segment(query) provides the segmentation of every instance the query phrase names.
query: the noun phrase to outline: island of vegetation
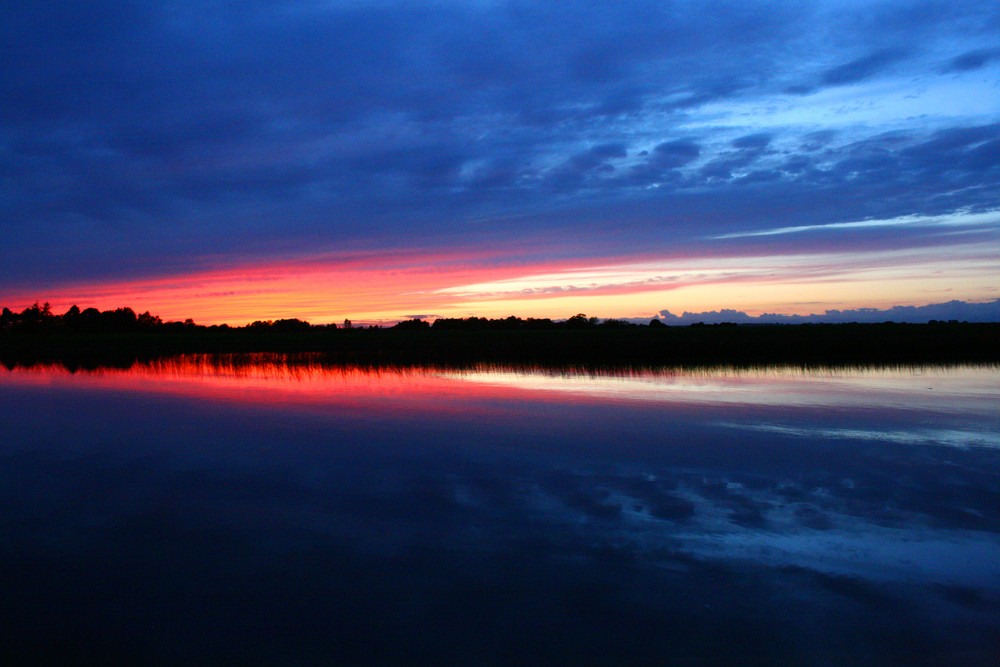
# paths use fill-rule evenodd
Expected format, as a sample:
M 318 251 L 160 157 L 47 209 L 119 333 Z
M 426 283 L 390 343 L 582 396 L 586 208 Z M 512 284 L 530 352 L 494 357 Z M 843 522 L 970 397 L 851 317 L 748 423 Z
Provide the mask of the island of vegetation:
M 252 322 L 245 326 L 199 325 L 191 320 L 163 322 L 159 316 L 125 307 L 104 311 L 74 306 L 62 314 L 53 313 L 48 304 L 36 304 L 17 313 L 5 307 L 0 314 L 0 363 L 10 366 L 58 361 L 72 367 L 118 366 L 174 354 L 317 353 L 331 363 L 378 365 L 408 364 L 458 366 L 481 364 L 527 364 L 541 366 L 669 366 L 793 364 L 804 365 L 1000 363 L 1000 324 L 934 320 L 921 324 L 725 324 L 668 326 L 655 319 L 646 324 L 577 315 L 561 320 L 516 317 L 407 320 L 390 327 L 314 324 L 296 318 Z

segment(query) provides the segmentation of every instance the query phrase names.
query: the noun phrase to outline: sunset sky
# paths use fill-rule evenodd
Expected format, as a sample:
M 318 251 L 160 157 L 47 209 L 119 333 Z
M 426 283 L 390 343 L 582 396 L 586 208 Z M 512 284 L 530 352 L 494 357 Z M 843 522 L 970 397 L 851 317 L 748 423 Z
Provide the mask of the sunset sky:
M 298 0 L 38 2 L 11 3 L 0 26 L 0 304 L 19 310 L 39 300 L 61 313 L 73 303 L 105 309 L 123 306 L 205 324 L 297 317 L 314 322 L 388 322 L 411 316 L 640 317 L 724 309 L 787 314 L 1000 299 L 1000 3 L 945 0 L 685 1 Z

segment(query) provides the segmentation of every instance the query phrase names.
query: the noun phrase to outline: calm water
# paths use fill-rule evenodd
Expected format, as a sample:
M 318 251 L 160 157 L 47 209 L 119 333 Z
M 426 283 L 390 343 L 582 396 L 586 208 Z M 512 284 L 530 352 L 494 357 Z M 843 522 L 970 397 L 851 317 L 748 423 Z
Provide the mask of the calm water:
M 0 650 L 9 661 L 163 664 L 585 664 L 996 665 L 1000 659 L 1000 369 L 959 367 L 805 372 L 800 369 L 670 371 L 600 375 L 532 370 L 371 370 L 327 367 L 273 356 L 230 359 L 185 358 L 121 371 L 70 372 L 60 367 L 0 370 L 0 407 L 4 416 L 0 460 Z

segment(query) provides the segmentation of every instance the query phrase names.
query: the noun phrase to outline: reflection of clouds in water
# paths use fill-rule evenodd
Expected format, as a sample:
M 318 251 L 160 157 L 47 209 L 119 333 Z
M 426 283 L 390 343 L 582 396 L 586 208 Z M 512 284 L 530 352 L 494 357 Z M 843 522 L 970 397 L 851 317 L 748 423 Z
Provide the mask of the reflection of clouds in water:
M 914 530 L 888 529 L 858 522 L 848 529 L 839 521 L 840 528 L 832 532 L 807 531 L 791 534 L 748 531 L 717 533 L 702 531 L 672 536 L 682 541 L 682 549 L 700 557 L 744 560 L 771 567 L 795 566 L 823 572 L 884 581 L 948 584 L 996 589 L 1000 584 L 1000 538 L 972 532 L 922 529 Z
M 508 370 L 492 368 L 461 371 L 441 371 L 436 375 L 469 383 L 567 395 L 584 399 L 712 405 L 867 408 L 874 405 L 889 408 L 995 415 L 1000 403 L 1000 370 L 995 366 L 915 367 L 812 369 L 793 367 L 678 369 L 627 371 L 599 373 L 536 370 L 530 369 Z
M 940 429 L 906 430 L 886 430 L 808 427 L 795 427 L 772 424 L 750 424 L 718 423 L 722 427 L 758 431 L 800 438 L 818 438 L 875 441 L 911 445 L 940 445 L 963 448 L 973 447 L 1000 448 L 1000 433 L 982 430 L 976 431 Z
M 537 482 L 522 500 L 535 520 L 551 524 L 550 535 L 571 534 L 595 543 L 602 542 L 630 552 L 637 561 L 654 568 L 677 568 L 693 559 L 726 567 L 751 567 L 786 571 L 793 568 L 876 583 L 951 586 L 998 590 L 1000 580 L 1000 524 L 980 511 L 990 499 L 968 497 L 966 505 L 934 494 L 950 495 L 946 484 L 930 489 L 886 483 L 887 471 L 864 479 L 836 478 L 833 470 L 822 485 L 788 479 L 754 479 L 752 487 L 718 474 L 676 471 L 669 477 L 639 474 L 608 474 L 579 470 L 551 475 Z

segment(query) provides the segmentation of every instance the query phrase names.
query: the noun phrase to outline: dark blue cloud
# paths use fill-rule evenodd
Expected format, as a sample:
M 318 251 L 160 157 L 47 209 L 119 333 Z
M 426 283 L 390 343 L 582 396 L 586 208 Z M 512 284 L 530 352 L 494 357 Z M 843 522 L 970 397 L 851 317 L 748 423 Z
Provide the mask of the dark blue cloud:
M 905 57 L 907 53 L 896 49 L 884 49 L 861 57 L 826 71 L 821 78 L 821 82 L 826 85 L 843 85 L 858 82 L 874 76 Z
M 744 169 L 758 160 L 765 154 L 767 148 L 771 141 L 771 134 L 757 133 L 736 138 L 731 143 L 735 150 L 721 153 L 719 157 L 703 166 L 701 170 L 701 175 L 709 179 L 731 179 L 734 171 Z
M 732 141 L 733 146 L 740 149 L 765 149 L 771 141 L 771 135 L 767 133 L 757 133 L 755 134 L 747 135 L 737 138 Z
M 689 163 L 695 159 L 700 155 L 701 151 L 700 147 L 695 142 L 688 140 L 675 140 L 662 143 L 656 146 L 653 151 L 653 156 L 650 161 L 662 166 L 669 167 L 679 167 Z
M 597 145 L 586 150 L 572 155 L 566 162 L 551 172 L 550 177 L 551 182 L 557 189 L 578 188 L 582 186 L 586 180 L 598 179 L 616 171 L 613 161 L 627 156 L 625 146 L 620 143 L 610 143 Z
M 978 49 L 960 55 L 953 58 L 942 68 L 945 73 L 952 72 L 961 72 L 978 70 L 982 68 L 990 62 L 1000 57 L 1000 50 Z

